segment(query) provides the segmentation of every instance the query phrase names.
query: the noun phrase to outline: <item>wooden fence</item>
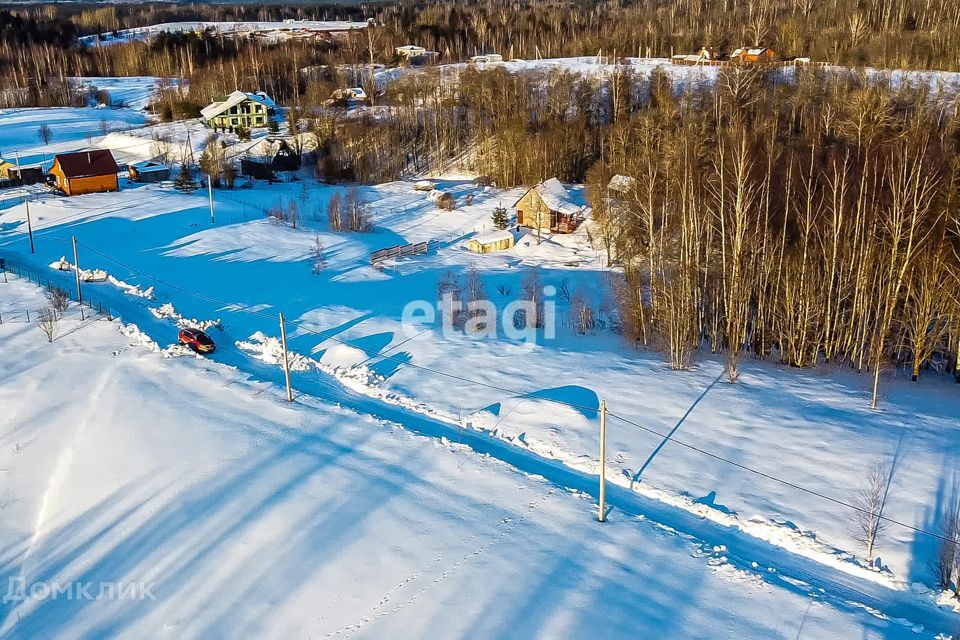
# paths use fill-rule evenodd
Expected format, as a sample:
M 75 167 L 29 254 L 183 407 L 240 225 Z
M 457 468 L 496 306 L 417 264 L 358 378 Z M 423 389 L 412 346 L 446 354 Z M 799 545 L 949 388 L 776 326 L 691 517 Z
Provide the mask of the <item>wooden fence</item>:
M 424 254 L 437 245 L 437 241 L 432 240 L 430 241 L 396 246 L 382 249 L 375 251 L 370 254 L 370 260 L 371 264 L 375 264 L 380 261 L 390 258 L 398 258 L 410 255 Z

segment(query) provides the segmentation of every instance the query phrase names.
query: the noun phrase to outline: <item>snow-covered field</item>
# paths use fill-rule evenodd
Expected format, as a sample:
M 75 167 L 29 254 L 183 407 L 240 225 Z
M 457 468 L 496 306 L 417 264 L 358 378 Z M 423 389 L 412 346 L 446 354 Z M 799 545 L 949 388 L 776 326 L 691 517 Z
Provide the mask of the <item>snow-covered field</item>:
M 367 27 L 367 22 L 298 20 L 290 20 L 281 22 L 259 21 L 227 22 L 189 21 L 165 23 L 122 30 L 115 33 L 111 32 L 80 37 L 80 43 L 87 46 L 102 46 L 149 39 L 162 32 L 176 33 L 181 32 L 197 32 L 210 29 L 219 34 L 229 35 L 262 34 L 279 38 L 293 34 L 344 31 Z
M 502 62 L 471 65 L 464 63 L 452 63 L 439 66 L 441 74 L 450 78 L 470 67 L 482 71 L 497 69 L 504 69 L 512 73 L 534 72 L 542 73 L 554 70 L 579 74 L 585 77 L 606 78 L 620 70 L 627 70 L 641 76 L 648 76 L 656 71 L 665 74 L 672 79 L 677 91 L 715 82 L 722 68 L 717 66 L 674 65 L 669 58 L 624 57 L 617 59 L 599 56 L 576 57 L 506 60 Z M 960 72 L 871 68 L 855 69 L 831 65 L 812 67 L 829 74 L 862 74 L 871 82 L 888 84 L 894 89 L 905 86 L 929 85 L 933 93 L 939 90 L 957 92 L 960 88 Z M 386 68 L 374 74 L 379 87 L 405 75 L 422 71 L 431 67 Z M 793 78 L 798 70 L 804 68 L 800 65 L 778 68 L 776 72 L 786 79 Z
M 106 77 L 96 77 L 90 76 L 72 79 L 78 84 L 86 88 L 93 88 L 109 92 L 113 106 L 122 106 L 136 110 L 143 110 L 147 108 L 155 93 L 161 80 L 154 76 Z M 176 86 L 177 79 L 164 81 L 170 86 Z
M 215 223 L 210 221 L 206 190 L 184 195 L 164 185 L 122 185 L 122 192 L 65 198 L 43 193 L 30 205 L 37 252 L 30 254 L 20 199 L 0 191 L 0 256 L 72 288 L 70 235 L 77 236 L 80 267 L 109 276 L 83 286 L 127 325 L 68 318 L 52 345 L 27 322 L 0 323 L 0 355 L 14 366 L 0 384 L 0 576 L 37 581 L 148 581 L 157 583 L 157 600 L 76 602 L 44 600 L 0 609 L 0 636 L 223 637 L 243 631 L 256 636 L 396 635 L 589 637 L 604 618 L 616 637 L 929 637 L 960 630 L 951 602 L 938 607 L 930 565 L 937 541 L 919 530 L 937 530 L 943 507 L 960 496 L 960 392 L 946 377 L 927 372 L 916 385 L 896 370 L 883 379 L 881 411 L 868 410 L 868 379 L 832 367 L 802 372 L 749 360 L 737 385 L 724 381 L 721 362 L 701 353 L 693 372 L 672 372 L 656 353 L 637 352 L 607 328 L 577 336 L 570 325 L 566 295 L 555 294 L 557 336 L 483 338 L 442 331 L 439 321 L 403 321 L 408 302 L 436 303 L 438 280 L 477 268 L 489 299 L 501 310 L 520 296 L 522 280 L 538 267 L 543 284 L 585 297 L 598 312 L 613 307 L 602 250 L 591 245 L 589 223 L 570 236 L 519 236 L 513 249 L 484 255 L 465 250 L 470 238 L 492 230 L 492 209 L 511 206 L 524 190 L 479 187 L 467 177 L 432 178 L 459 206 L 445 213 L 409 180 L 360 189 L 376 225 L 370 234 L 332 232 L 325 217 L 326 201 L 348 188 L 318 184 L 305 170 L 302 181 L 214 192 Z M 179 122 L 100 137 L 86 134 L 107 113 L 126 126 L 144 125 L 143 116 L 129 109 L 23 109 L 0 112 L 0 137 L 33 163 L 60 150 L 100 145 L 137 159 L 157 131 L 199 151 L 203 131 Z M 887 516 L 908 526 L 891 525 L 879 540 L 876 566 L 867 566 L 853 532 L 847 503 L 877 463 L 894 469 Z M 609 526 L 594 525 L 600 399 L 608 403 Z M 219 348 L 210 359 L 181 358 L 177 327 L 207 325 Z M 0 284 L 0 318 L 44 304 L 37 290 L 16 279 Z M 285 313 L 297 403 L 282 404 L 278 314 Z M 375 249 L 433 241 L 429 254 L 370 265 Z M 297 206 L 298 228 L 267 219 L 267 210 Z M 35 136 L 41 122 L 58 125 L 49 146 Z M 313 274 L 316 242 L 322 244 L 323 269 Z
M 0 150 L 2 157 L 13 162 L 18 151 L 21 164 L 27 165 L 51 162 L 56 153 L 72 151 L 93 146 L 94 140 L 102 137 L 111 130 L 142 126 L 146 121 L 145 114 L 131 109 L 59 108 L 22 108 L 18 109 L 0 109 Z M 45 144 L 39 133 L 40 127 L 45 124 L 51 129 L 50 144 Z
M 0 324 L 0 358 L 9 364 L 0 383 L 0 511 L 0 584 L 14 586 L 0 616 L 0 635 L 13 638 L 64 637 L 580 637 L 628 637 L 743 638 L 934 637 L 906 620 L 895 620 L 820 592 L 762 559 L 745 563 L 719 541 L 702 539 L 659 522 L 626 504 L 604 524 L 596 523 L 593 497 L 459 444 L 455 429 L 446 437 L 419 436 L 398 423 L 358 413 L 303 395 L 288 406 L 277 386 L 229 366 L 194 357 L 168 358 L 146 347 L 139 332 L 118 332 L 119 320 L 61 321 L 60 336 L 49 344 L 33 323 Z M 36 286 L 14 278 L 0 285 L 0 300 L 40 306 L 42 299 Z

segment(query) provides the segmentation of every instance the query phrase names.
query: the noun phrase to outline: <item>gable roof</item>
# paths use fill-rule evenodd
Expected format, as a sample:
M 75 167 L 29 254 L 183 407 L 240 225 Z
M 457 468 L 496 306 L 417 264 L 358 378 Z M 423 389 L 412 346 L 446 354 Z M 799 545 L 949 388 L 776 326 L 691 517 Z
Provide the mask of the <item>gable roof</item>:
M 118 172 L 119 168 L 110 150 L 99 150 L 94 150 L 60 154 L 54 156 L 54 166 L 59 166 L 65 178 L 76 178 L 114 174 Z
M 201 114 L 205 119 L 209 120 L 219 115 L 225 111 L 247 100 L 257 102 L 269 108 L 274 107 L 275 103 L 266 93 L 262 92 L 251 93 L 237 90 L 233 92 L 224 98 L 215 100 L 209 105 L 201 110 Z
M 569 193 L 555 177 L 543 182 L 535 188 L 544 204 L 552 211 L 571 214 L 580 212 L 583 208 L 571 202 Z
M 534 186 L 526 191 L 513 205 L 515 208 L 523 198 L 531 191 L 536 192 L 545 206 L 551 211 L 567 214 L 578 214 L 585 208 L 572 202 L 569 193 L 557 178 L 551 178 Z

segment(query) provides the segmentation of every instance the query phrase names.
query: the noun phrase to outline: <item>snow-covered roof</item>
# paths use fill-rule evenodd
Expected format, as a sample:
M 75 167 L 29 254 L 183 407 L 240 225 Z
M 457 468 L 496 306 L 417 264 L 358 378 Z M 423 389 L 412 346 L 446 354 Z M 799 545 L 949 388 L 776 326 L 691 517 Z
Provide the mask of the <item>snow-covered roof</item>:
M 755 48 L 738 48 L 733 52 L 732 56 L 737 57 L 746 54 L 746 55 L 757 56 L 761 55 L 768 51 L 768 47 L 757 47 Z
M 209 120 L 219 115 L 225 111 L 247 100 L 252 100 L 270 108 L 275 106 L 274 102 L 265 92 L 245 92 L 237 90 L 233 92 L 222 101 L 215 101 L 201 110 L 201 114 L 205 119 Z
M 471 62 L 480 64 L 487 63 L 494 63 L 503 61 L 503 55 L 495 53 L 491 53 L 489 54 L 485 54 L 473 56 L 470 59 Z
M 556 178 L 552 178 L 541 183 L 534 188 L 545 205 L 552 211 L 569 214 L 574 214 L 580 212 L 582 207 L 571 202 L 569 193 Z
M 624 193 L 630 191 L 636 183 L 636 179 L 630 176 L 619 174 L 613 176 L 608 184 L 608 190 Z
M 471 239 L 482 245 L 492 244 L 507 240 L 513 240 L 513 234 L 507 230 L 498 230 L 476 236 Z
M 167 169 L 167 165 L 161 162 L 154 160 L 145 160 L 143 161 L 129 163 L 128 166 L 133 168 L 140 173 L 156 171 L 161 171 Z

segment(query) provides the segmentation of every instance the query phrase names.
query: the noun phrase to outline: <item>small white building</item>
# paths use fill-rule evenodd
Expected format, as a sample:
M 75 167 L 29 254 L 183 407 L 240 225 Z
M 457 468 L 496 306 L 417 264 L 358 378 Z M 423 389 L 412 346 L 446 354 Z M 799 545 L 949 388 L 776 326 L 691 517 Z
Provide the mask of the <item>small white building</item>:
M 492 53 L 491 54 L 477 55 L 470 58 L 469 63 L 478 66 L 483 66 L 491 64 L 498 64 L 503 63 L 503 58 L 502 54 Z

